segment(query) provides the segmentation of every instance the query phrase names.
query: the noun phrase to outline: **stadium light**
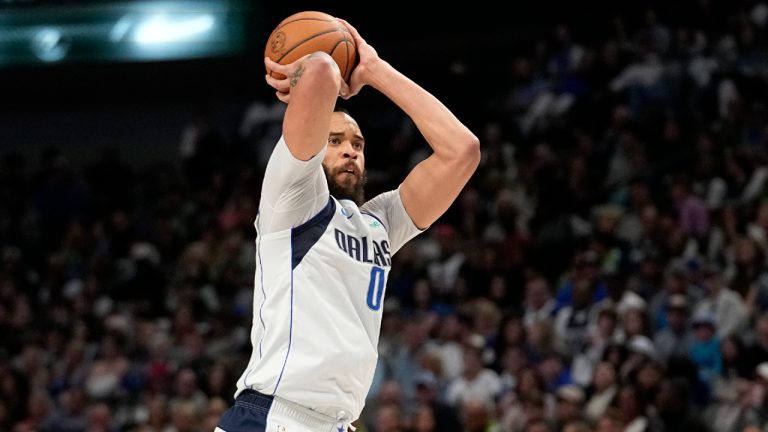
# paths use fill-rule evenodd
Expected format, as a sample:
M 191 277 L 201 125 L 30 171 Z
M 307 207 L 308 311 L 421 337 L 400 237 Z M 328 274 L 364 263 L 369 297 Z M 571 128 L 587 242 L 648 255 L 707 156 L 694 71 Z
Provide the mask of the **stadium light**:
M 163 14 L 159 14 L 151 17 L 139 24 L 134 34 L 134 40 L 137 44 L 144 45 L 151 45 L 171 43 L 187 41 L 203 34 L 210 32 L 216 22 L 212 14 L 203 14 L 196 16 L 181 18 L 168 16 Z
M 59 29 L 50 27 L 44 27 L 37 32 L 33 37 L 31 46 L 33 51 L 38 58 L 46 62 L 56 62 L 62 60 L 66 55 L 70 45 L 68 40 Z

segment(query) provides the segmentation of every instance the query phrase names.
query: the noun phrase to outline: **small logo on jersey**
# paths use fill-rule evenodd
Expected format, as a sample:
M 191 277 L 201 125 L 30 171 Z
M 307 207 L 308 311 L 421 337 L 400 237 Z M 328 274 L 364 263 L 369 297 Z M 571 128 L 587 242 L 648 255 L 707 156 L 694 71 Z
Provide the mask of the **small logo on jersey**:
M 370 227 L 377 228 L 381 226 L 381 223 L 376 220 L 374 220 L 369 223 L 369 225 Z
M 280 425 L 277 425 L 277 432 L 287 432 L 287 430 L 284 426 Z
M 347 218 L 348 219 L 352 217 L 353 213 L 349 210 L 346 208 L 342 207 L 341 210 L 341 214 Z

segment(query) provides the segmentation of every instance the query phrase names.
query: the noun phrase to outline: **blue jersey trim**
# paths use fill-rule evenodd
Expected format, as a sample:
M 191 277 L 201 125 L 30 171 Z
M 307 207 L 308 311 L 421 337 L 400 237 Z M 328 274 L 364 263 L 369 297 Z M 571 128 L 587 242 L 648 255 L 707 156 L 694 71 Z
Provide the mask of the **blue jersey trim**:
M 264 288 L 263 273 L 263 265 L 261 261 L 261 251 L 260 247 L 261 237 L 260 235 L 257 245 L 257 253 L 259 265 L 260 273 L 260 282 L 261 290 L 263 295 L 263 299 L 261 304 L 259 308 L 259 316 L 263 329 L 262 335 L 259 341 L 259 357 L 262 358 L 262 343 L 266 330 L 265 323 L 263 317 L 262 310 L 264 305 L 266 301 L 266 293 Z
M 293 316 L 294 290 L 294 271 L 295 265 L 291 269 L 290 299 L 289 331 L 288 340 L 288 346 L 285 357 L 284 362 L 274 388 L 272 395 L 275 395 L 280 383 L 287 364 L 288 356 L 289 356 L 292 344 Z M 294 251 L 293 244 L 293 240 L 291 243 L 291 252 L 293 256 Z M 292 240 L 294 235 L 292 228 L 291 232 Z
M 295 269 L 312 247 L 321 237 L 326 230 L 332 219 L 335 211 L 335 203 L 333 199 L 329 197 L 328 203 L 320 212 L 304 223 L 296 227 L 291 230 L 291 245 L 292 269 Z

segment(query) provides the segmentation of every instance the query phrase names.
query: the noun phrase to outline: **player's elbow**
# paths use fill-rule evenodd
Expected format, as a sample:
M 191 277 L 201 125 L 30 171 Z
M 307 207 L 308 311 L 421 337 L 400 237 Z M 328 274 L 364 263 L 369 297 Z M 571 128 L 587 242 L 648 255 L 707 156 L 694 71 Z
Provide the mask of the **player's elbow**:
M 481 156 L 480 143 L 478 138 L 473 134 L 469 134 L 462 146 L 462 160 L 464 160 L 467 165 L 473 171 L 478 167 L 480 160 Z
M 300 79 L 308 81 L 313 91 L 322 92 L 327 91 L 335 96 L 339 93 L 341 82 L 341 75 L 338 66 L 330 55 L 323 52 L 315 52 L 306 59 L 303 64 L 304 70 Z

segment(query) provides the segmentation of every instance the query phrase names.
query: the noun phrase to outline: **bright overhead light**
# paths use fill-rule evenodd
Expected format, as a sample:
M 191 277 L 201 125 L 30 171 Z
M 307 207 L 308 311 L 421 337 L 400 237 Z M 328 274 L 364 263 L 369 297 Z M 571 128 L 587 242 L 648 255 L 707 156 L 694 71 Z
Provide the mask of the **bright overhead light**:
M 210 13 L 191 17 L 179 18 L 166 15 L 156 15 L 142 22 L 137 28 L 134 34 L 134 41 L 139 44 L 146 45 L 170 43 L 188 40 L 210 31 L 214 25 L 215 19 Z
M 35 34 L 32 39 L 32 49 L 37 57 L 46 62 L 56 62 L 62 60 L 66 55 L 69 49 L 70 45 L 69 39 L 65 37 L 59 29 L 50 27 L 44 27 Z
M 113 27 L 110 33 L 110 40 L 114 42 L 119 42 L 123 39 L 126 34 L 130 29 L 134 22 L 134 18 L 130 15 L 126 15 L 121 17 L 118 21 Z

